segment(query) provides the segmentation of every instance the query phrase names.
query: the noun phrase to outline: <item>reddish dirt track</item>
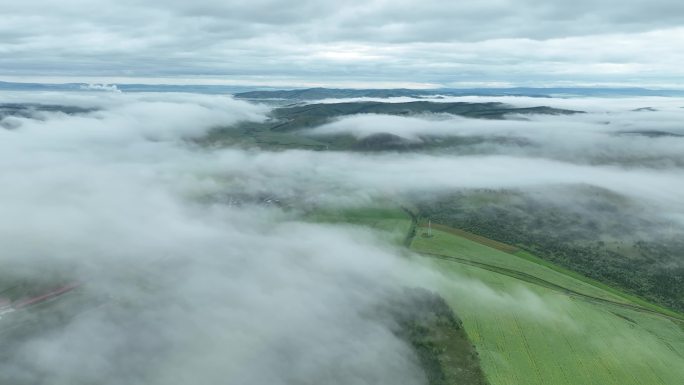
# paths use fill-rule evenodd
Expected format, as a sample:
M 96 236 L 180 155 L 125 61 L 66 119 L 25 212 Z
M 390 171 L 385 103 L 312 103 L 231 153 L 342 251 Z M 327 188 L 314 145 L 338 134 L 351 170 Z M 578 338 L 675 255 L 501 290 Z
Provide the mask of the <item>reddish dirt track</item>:
M 25 299 L 19 300 L 13 304 L 13 308 L 20 309 L 43 302 L 50 299 L 66 293 L 80 286 L 80 283 L 70 283 L 70 284 L 57 288 L 41 295 Z

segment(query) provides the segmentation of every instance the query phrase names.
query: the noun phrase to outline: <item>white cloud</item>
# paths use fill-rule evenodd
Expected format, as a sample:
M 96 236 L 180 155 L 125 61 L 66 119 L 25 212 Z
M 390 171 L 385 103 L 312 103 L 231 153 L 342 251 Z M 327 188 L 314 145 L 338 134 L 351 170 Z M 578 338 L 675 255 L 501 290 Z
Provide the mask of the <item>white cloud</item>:
M 0 378 L 22 379 L 31 384 L 40 383 L 44 374 L 51 384 L 93 383 L 124 384 L 139 382 L 162 384 L 212 383 L 219 382 L 284 384 L 316 382 L 347 384 L 351 375 L 361 383 L 423 384 L 416 357 L 382 320 L 370 316 L 375 305 L 404 285 L 429 285 L 439 280 L 366 231 L 352 227 L 304 223 L 292 212 L 247 203 L 240 207 L 222 204 L 221 197 L 270 193 L 299 203 L 357 205 L 376 199 L 391 199 L 415 192 L 435 192 L 469 188 L 535 188 L 539 186 L 588 184 L 618 192 L 653 208 L 658 215 L 684 215 L 682 167 L 651 168 L 602 165 L 519 154 L 477 156 L 406 154 L 369 155 L 304 151 L 268 152 L 235 148 L 219 149 L 199 148 L 184 141 L 216 126 L 244 120 L 263 120 L 268 109 L 222 96 L 75 92 L 71 93 L 1 93 L 4 101 L 71 105 L 98 110 L 74 115 L 41 111 L 32 118 L 14 118 L 18 125 L 0 132 L 0 235 L 2 271 L 44 278 L 61 269 L 84 282 L 84 290 L 103 299 L 103 305 L 78 314 L 58 333 L 39 334 L 16 346 L 10 360 L 0 362 Z M 524 304 L 545 316 L 550 316 L 546 302 L 525 291 L 505 295 L 464 281 L 459 287 L 497 305 L 510 299 Z M 473 125 L 464 130 L 520 133 L 539 138 L 542 124 L 559 122 L 550 119 L 530 122 L 493 122 L 493 127 Z M 615 114 L 617 120 L 641 119 L 644 124 L 673 121 L 672 111 L 632 113 Z M 596 129 L 593 115 L 573 123 L 582 141 Z M 629 151 L 644 151 L 652 141 L 642 138 Z M 403 121 L 408 126 L 434 124 L 416 119 Z M 373 116 L 377 125 L 399 122 Z M 569 106 L 572 101 L 549 101 Z
M 49 281 L 58 274 L 83 283 L 82 290 L 94 300 L 84 308 L 64 306 L 65 326 L 57 331 L 39 332 L 11 344 L 12 357 L 0 356 L 0 382 L 40 384 L 46 375 L 50 384 L 98 383 L 115 384 L 176 384 L 220 382 L 286 384 L 313 382 L 348 384 L 350 376 L 369 383 L 422 384 L 424 379 L 413 351 L 392 333 L 388 319 L 370 316 L 378 303 L 403 285 L 425 280 L 396 250 L 357 228 L 303 223 L 275 208 L 202 203 L 207 194 L 241 192 L 240 185 L 222 179 L 249 165 L 222 161 L 222 157 L 184 142 L 184 138 L 197 136 L 217 125 L 264 118 L 265 108 L 221 96 L 170 94 L 87 93 L 2 93 L 4 101 L 75 105 L 99 110 L 73 115 L 56 112 L 36 112 L 33 118 L 17 118 L 20 126 L 0 130 L 0 241 L 3 245 L 1 278 Z M 4 333 L 8 318 L 2 318 L 0 328 Z

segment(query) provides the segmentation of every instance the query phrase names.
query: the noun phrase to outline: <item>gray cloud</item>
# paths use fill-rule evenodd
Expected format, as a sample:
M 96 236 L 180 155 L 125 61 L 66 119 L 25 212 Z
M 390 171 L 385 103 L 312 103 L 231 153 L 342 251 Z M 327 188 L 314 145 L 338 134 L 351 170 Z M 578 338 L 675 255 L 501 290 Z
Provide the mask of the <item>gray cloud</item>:
M 302 1 L 294 3 L 280 0 L 245 2 L 206 1 L 196 2 L 103 1 L 95 2 L 68 1 L 59 2 L 33 0 L 6 5 L 0 25 L 0 75 L 17 77 L 38 76 L 177 78 L 207 77 L 216 81 L 242 81 L 263 82 L 266 75 L 270 80 L 301 84 L 357 82 L 431 83 L 441 85 L 496 82 L 517 84 L 592 83 L 621 83 L 672 86 L 681 74 L 678 64 L 683 58 L 676 48 L 682 38 L 682 4 L 671 0 L 618 2 L 609 0 L 597 2 L 487 1 L 477 2 L 353 0 L 338 2 Z

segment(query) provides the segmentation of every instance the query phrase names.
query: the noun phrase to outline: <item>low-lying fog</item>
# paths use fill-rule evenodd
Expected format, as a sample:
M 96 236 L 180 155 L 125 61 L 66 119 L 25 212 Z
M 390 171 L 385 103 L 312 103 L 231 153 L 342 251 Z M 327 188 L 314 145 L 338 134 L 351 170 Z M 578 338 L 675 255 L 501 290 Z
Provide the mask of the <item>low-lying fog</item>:
M 436 102 L 501 102 L 517 107 L 545 106 L 583 112 L 579 114 L 565 115 L 530 115 L 512 114 L 505 120 L 473 119 L 444 114 L 432 114 L 412 117 L 363 114 L 339 118 L 327 124 L 305 131 L 309 135 L 330 135 L 349 134 L 360 139 L 376 134 L 389 133 L 413 142 L 420 142 L 429 137 L 478 137 L 492 140 L 506 138 L 509 144 L 487 142 L 474 147 L 480 153 L 541 157 L 579 164 L 630 164 L 635 166 L 684 167 L 684 100 L 675 98 L 622 98 L 610 99 L 582 98 L 568 99 L 512 97 L 453 97 L 442 99 L 427 99 Z M 398 98 L 394 102 L 405 102 L 407 98 Z
M 201 147 L 192 141 L 216 127 L 247 120 L 260 121 L 267 118 L 268 108 L 222 96 L 162 93 L 0 93 L 1 102 L 77 106 L 89 110 L 72 115 L 35 109 L 26 116 L 0 116 L 0 263 L 11 273 L 27 279 L 41 279 L 53 270 L 65 271 L 88 290 L 109 300 L 73 318 L 64 329 L 35 335 L 15 346 L 11 359 L 0 363 L 0 379 L 14 378 L 18 383 L 183 384 L 193 383 L 276 384 L 419 384 L 425 382 L 413 351 L 392 333 L 386 321 L 370 315 L 374 306 L 404 286 L 429 286 L 438 276 L 417 267 L 405 251 L 387 244 L 368 231 L 356 227 L 305 223 L 295 211 L 257 203 L 234 205 L 222 197 L 269 194 L 295 203 L 295 209 L 315 205 L 359 206 L 375 201 L 472 188 L 510 188 L 538 190 L 548 187 L 590 185 L 616 192 L 647 208 L 655 216 L 684 226 L 684 137 L 642 135 L 647 131 L 684 132 L 684 101 L 670 98 L 588 99 L 486 98 L 522 106 L 541 105 L 582 110 L 587 114 L 556 116 L 526 116 L 526 120 L 489 121 L 449 117 L 393 117 L 373 115 L 347 117 L 314 130 L 317 134 L 348 133 L 361 137 L 376 132 L 389 132 L 419 141 L 422 135 L 471 135 L 525 137 L 535 144 L 529 147 L 500 146 L 487 155 L 385 153 L 372 155 L 294 150 L 270 152 L 253 149 Z M 645 106 L 656 110 L 632 111 Z

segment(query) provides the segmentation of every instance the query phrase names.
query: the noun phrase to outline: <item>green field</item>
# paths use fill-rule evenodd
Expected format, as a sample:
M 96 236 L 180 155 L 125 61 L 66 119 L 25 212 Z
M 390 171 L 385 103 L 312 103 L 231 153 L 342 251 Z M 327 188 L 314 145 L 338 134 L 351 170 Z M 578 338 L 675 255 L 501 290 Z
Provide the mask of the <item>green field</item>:
M 407 241 L 407 236 L 412 230 L 413 224 L 409 213 L 394 206 L 381 206 L 371 207 L 333 210 L 333 209 L 317 210 L 309 214 L 308 219 L 316 222 L 341 223 L 356 225 L 369 227 L 379 231 L 379 235 L 383 238 L 394 244 L 403 244 Z
M 433 230 L 433 236 L 427 238 L 422 228 L 411 244 L 412 249 L 426 256 L 425 263 L 442 273 L 445 279 L 440 284 L 441 293 L 463 321 L 466 331 L 479 352 L 482 365 L 491 384 L 576 384 L 617 385 L 640 384 L 681 384 L 684 377 L 684 330 L 681 323 L 631 301 L 626 297 L 536 262 L 529 256 L 522 258 L 445 231 Z
M 482 367 L 491 385 L 553 385 L 557 384 L 604 385 L 670 385 L 681 384 L 684 377 L 684 322 L 677 319 L 683 315 L 644 301 L 560 267 L 517 248 L 445 226 L 433 225 L 432 237 L 427 237 L 425 227 L 415 228 L 409 213 L 397 207 L 382 207 L 317 211 L 310 214 L 310 219 L 321 222 L 342 223 L 366 226 L 379 230 L 379 234 L 395 244 L 404 243 L 424 257 L 420 261 L 439 273 L 442 278 L 437 285 L 440 293 L 461 319 L 466 332 L 478 351 Z

